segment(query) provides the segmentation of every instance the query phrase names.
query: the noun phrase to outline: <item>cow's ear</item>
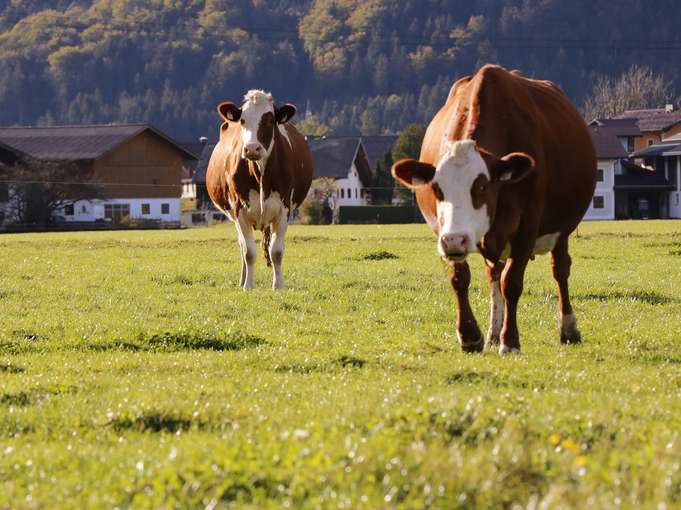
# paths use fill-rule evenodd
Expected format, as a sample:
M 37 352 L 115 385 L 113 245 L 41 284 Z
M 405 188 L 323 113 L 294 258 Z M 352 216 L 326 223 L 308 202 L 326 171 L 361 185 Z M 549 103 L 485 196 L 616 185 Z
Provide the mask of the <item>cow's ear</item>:
M 535 160 L 530 156 L 524 153 L 510 153 L 496 162 L 494 173 L 497 179 L 503 183 L 508 184 L 513 184 L 521 181 L 531 175 L 535 167 Z
M 242 110 L 235 105 L 234 103 L 230 102 L 222 102 L 218 107 L 218 111 L 222 118 L 228 121 L 237 122 L 241 118 Z
M 418 161 L 411 159 L 403 159 L 393 165 L 391 171 L 393 177 L 401 183 L 410 188 L 417 188 L 423 186 L 431 181 L 435 174 L 435 167 L 431 164 Z
M 288 103 L 275 108 L 275 119 L 278 124 L 284 124 L 288 122 L 292 119 L 296 112 L 296 107 L 293 105 Z

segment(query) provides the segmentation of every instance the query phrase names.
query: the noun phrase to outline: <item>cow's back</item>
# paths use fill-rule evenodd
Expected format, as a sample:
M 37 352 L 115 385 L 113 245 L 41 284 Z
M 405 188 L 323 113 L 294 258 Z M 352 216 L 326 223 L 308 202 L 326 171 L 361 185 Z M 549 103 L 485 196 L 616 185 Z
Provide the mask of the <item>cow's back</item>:
M 527 79 L 516 72 L 509 72 L 497 66 L 485 66 L 475 76 L 462 79 L 453 86 L 446 103 L 429 125 L 422 147 L 421 160 L 436 165 L 440 157 L 442 140 L 474 139 L 481 148 L 499 156 L 514 152 L 525 152 L 536 160 L 536 176 L 533 182 L 532 201 L 528 206 L 538 214 L 540 233 L 558 231 L 569 232 L 575 228 L 588 208 L 596 182 L 596 156 L 592 141 L 583 118 L 560 89 L 550 82 Z M 435 220 L 435 201 L 428 189 L 417 191 L 417 200 L 432 227 Z

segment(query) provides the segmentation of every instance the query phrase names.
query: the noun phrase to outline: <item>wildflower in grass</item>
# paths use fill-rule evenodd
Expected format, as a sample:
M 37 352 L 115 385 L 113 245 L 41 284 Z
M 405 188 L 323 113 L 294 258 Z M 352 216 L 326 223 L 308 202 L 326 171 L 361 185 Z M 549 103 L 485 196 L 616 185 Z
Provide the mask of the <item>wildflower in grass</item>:
M 586 455 L 577 455 L 579 456 L 575 457 L 574 462 L 575 465 L 580 467 L 584 466 L 588 463 L 588 459 Z
M 560 443 L 561 439 L 561 437 L 559 434 L 555 433 L 549 437 L 549 442 L 552 446 L 556 446 Z
M 562 441 L 561 445 L 565 450 L 569 451 L 575 455 L 579 453 L 580 449 L 579 445 L 574 441 L 569 438 Z

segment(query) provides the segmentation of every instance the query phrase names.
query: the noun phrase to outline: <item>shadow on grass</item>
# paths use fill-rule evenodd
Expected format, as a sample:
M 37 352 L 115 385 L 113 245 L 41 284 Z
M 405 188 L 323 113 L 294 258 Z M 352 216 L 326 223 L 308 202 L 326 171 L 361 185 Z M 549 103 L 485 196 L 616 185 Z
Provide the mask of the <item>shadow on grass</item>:
M 154 283 L 158 285 L 170 286 L 175 285 L 182 285 L 187 286 L 202 285 L 212 287 L 216 287 L 217 285 L 216 279 L 209 275 L 190 276 L 185 274 L 180 273 L 175 275 L 169 275 L 153 276 L 149 279 Z
M 21 373 L 25 372 L 25 368 L 17 366 L 10 364 L 0 364 L 0 373 L 5 373 L 14 374 Z
M 171 416 L 158 412 L 150 412 L 134 417 L 126 417 L 114 418 L 107 424 L 119 432 L 127 431 L 148 432 L 152 432 L 156 433 L 163 432 L 175 433 L 179 431 L 186 431 L 191 428 L 192 422 L 189 418 L 175 416 Z
M 598 301 L 602 302 L 611 301 L 626 301 L 641 302 L 656 305 L 667 304 L 681 302 L 679 298 L 674 298 L 652 291 L 637 290 L 633 291 L 620 291 L 596 293 L 576 294 L 572 296 L 572 300 L 583 301 Z
M 242 333 L 230 333 L 222 337 L 192 333 L 172 333 L 166 332 L 149 336 L 140 334 L 136 342 L 132 342 L 121 340 L 89 344 L 88 349 L 94 351 L 113 351 L 175 352 L 201 350 L 222 351 L 238 351 L 266 344 L 265 340 L 259 337 Z
M 323 373 L 337 370 L 339 366 L 344 369 L 353 368 L 363 368 L 368 362 L 363 359 L 347 355 L 343 355 L 331 362 L 310 364 L 296 363 L 275 366 L 273 371 L 281 373 L 308 374 L 315 372 Z
M 17 339 L 21 340 L 34 341 L 32 342 L 42 341 L 46 339 L 45 337 L 32 331 L 23 329 L 22 329 L 12 331 L 12 336 Z
M 398 259 L 398 256 L 390 252 L 382 250 L 384 251 L 378 251 L 366 254 L 359 259 L 361 260 L 372 261 L 385 260 Z

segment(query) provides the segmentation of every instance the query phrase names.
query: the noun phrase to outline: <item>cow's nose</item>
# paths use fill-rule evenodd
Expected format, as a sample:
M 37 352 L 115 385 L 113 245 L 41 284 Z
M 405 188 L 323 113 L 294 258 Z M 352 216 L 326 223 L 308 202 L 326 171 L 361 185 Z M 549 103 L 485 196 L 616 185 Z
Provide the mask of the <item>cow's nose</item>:
M 250 144 L 244 147 L 244 154 L 246 158 L 251 159 L 259 159 L 261 152 L 261 148 L 260 144 Z
M 460 257 L 464 256 L 468 253 L 470 245 L 470 237 L 463 233 L 456 233 L 452 234 L 443 234 L 440 238 L 441 249 L 445 256 Z

